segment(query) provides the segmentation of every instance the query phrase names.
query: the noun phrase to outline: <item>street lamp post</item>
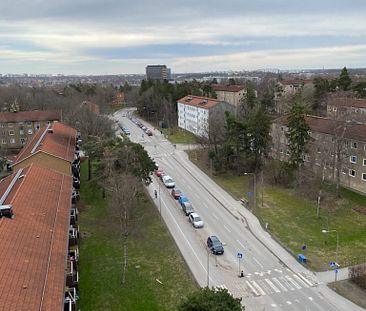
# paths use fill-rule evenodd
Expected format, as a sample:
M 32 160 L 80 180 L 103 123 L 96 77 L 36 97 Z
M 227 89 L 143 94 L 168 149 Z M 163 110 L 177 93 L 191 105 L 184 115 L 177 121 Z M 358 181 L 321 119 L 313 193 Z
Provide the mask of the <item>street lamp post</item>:
M 255 209 L 257 205 L 256 204 L 256 195 L 257 197 L 256 193 L 257 191 L 256 187 L 257 189 L 256 174 L 254 173 L 244 173 L 244 175 L 253 175 L 253 208 L 252 208 L 254 212 L 254 208 Z
M 339 242 L 339 235 L 338 231 L 333 229 L 334 230 L 328 230 L 324 229 L 323 228 L 322 233 L 327 233 L 336 232 L 336 240 L 337 238 L 336 247 L 336 251 L 335 262 L 338 263 L 337 258 L 338 254 Z

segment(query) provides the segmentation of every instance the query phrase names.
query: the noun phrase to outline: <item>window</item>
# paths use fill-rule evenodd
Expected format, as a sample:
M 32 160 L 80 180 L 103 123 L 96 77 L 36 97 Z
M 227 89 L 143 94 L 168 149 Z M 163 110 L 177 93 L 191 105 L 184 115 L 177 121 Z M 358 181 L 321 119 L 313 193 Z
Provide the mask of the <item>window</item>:
M 347 140 L 344 141 L 344 146 L 347 147 L 349 147 L 349 141 Z
M 8 127 L 13 127 L 13 123 L 8 123 Z
M 9 130 L 9 135 L 11 136 L 15 134 L 14 131 L 15 130 Z
M 366 181 L 366 173 L 362 173 L 362 178 L 360 178 L 364 181 Z
M 7 140 L 3 139 L 2 140 L 2 144 L 7 144 Z
M 363 159 L 363 166 L 366 166 L 366 159 Z
M 31 135 L 33 134 L 33 130 L 32 129 L 28 129 L 28 134 Z
M 32 126 L 32 122 L 28 121 L 26 123 L 28 127 Z
M 22 128 L 19 132 L 20 135 L 24 135 L 24 130 Z
M 51 121 L 47 121 L 47 125 L 50 125 L 51 123 Z
M 321 151 L 320 147 L 317 147 L 317 153 L 321 153 Z
M 357 161 L 357 157 L 355 156 L 350 156 L 350 162 L 355 164 Z
M 280 149 L 280 153 L 282 154 L 283 153 L 283 149 L 281 147 Z
M 352 148 L 357 149 L 357 142 L 352 142 Z
M 38 130 L 40 129 L 40 123 L 35 123 L 35 129 Z
M 15 139 L 13 138 L 11 138 L 10 141 L 11 144 L 15 144 Z
M 356 171 L 352 169 L 350 169 L 349 172 L 349 176 L 354 177 L 356 176 Z
M 20 141 L 23 146 L 26 142 L 26 139 L 24 138 L 20 138 Z
M 347 172 L 347 168 L 343 167 L 342 168 L 342 174 L 346 174 Z
M 5 126 L 5 124 L 3 123 L 1 123 L 1 127 L 4 128 Z M 366 145 L 365 146 L 366 148 Z

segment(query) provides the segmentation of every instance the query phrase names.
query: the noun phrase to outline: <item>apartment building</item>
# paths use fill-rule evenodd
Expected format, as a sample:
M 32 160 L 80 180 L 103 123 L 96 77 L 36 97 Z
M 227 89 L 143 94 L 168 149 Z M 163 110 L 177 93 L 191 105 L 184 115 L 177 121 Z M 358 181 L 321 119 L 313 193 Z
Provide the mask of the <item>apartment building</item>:
M 303 155 L 304 165 L 320 178 L 324 178 L 332 182 L 336 182 L 339 169 L 340 181 L 341 185 L 364 194 L 366 194 L 366 124 L 360 124 L 349 122 L 344 122 L 320 117 L 310 116 L 306 116 L 306 122 L 309 126 L 311 139 L 308 144 L 307 148 L 307 152 Z M 288 145 L 286 134 L 288 130 L 287 123 L 287 117 L 284 116 L 274 120 L 271 130 L 272 143 L 271 156 L 275 159 L 282 161 L 288 161 L 289 156 Z
M 327 117 L 334 119 L 348 121 L 353 121 L 362 123 L 366 123 L 366 99 L 353 98 L 343 97 L 344 98 L 329 97 L 327 104 Z
M 313 81 L 311 80 L 283 80 L 278 82 L 277 81 L 276 89 L 277 87 L 277 91 L 275 95 L 276 97 L 284 95 L 293 95 L 307 87 L 313 87 Z
M 54 121 L 60 121 L 61 117 L 60 112 L 52 111 L 22 111 L 18 112 L 0 112 L 0 143 L 1 149 L 19 149 L 23 147 L 26 143 L 40 128 L 52 123 Z
M 231 85 L 217 84 L 212 86 L 217 95 L 217 99 L 220 101 L 224 101 L 229 103 L 237 108 L 240 104 L 240 100 L 245 97 L 246 93 L 246 89 L 244 85 Z
M 171 70 L 165 65 L 149 65 L 145 68 L 146 72 L 146 79 L 155 80 L 170 80 L 171 78 Z
M 178 111 L 178 125 L 179 127 L 188 131 L 199 137 L 209 137 L 209 130 L 210 118 L 213 118 L 215 114 L 224 114 L 226 110 L 235 114 L 235 107 L 229 103 L 215 99 L 198 96 L 189 95 L 182 98 L 177 101 Z
M 13 165 L 13 170 L 16 171 L 21 168 L 26 167 L 33 163 L 43 167 L 57 171 L 67 175 L 71 175 L 71 165 L 75 158 L 75 146 L 77 143 L 77 131 L 74 129 L 59 122 L 54 122 L 37 131 L 35 135 L 33 136 L 19 153 L 15 159 Z

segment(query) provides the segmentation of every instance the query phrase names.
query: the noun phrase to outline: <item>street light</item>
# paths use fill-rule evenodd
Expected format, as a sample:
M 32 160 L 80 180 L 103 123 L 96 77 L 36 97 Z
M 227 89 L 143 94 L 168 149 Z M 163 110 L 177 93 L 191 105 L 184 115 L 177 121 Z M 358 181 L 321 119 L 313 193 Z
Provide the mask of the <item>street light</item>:
M 257 192 L 256 185 L 256 174 L 254 173 L 246 173 L 248 172 L 244 173 L 244 175 L 253 175 L 253 198 L 254 196 L 253 201 L 253 207 L 252 210 L 253 208 L 253 212 L 256 207 L 256 190 Z
M 338 263 L 337 258 L 338 254 L 339 242 L 339 235 L 337 230 L 328 230 L 324 229 L 323 228 L 322 233 L 327 233 L 336 232 L 337 243 L 336 246 L 336 251 L 335 262 Z

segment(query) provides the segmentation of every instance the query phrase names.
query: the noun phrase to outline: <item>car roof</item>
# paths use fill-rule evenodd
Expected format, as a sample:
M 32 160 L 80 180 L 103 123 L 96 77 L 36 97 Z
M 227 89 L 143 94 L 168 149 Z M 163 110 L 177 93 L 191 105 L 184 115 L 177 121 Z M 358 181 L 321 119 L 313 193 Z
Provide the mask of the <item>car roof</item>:
M 219 241 L 218 237 L 213 235 L 213 236 L 208 237 L 211 238 L 212 241 Z
M 194 212 L 189 215 L 191 217 L 201 217 L 196 213 Z

